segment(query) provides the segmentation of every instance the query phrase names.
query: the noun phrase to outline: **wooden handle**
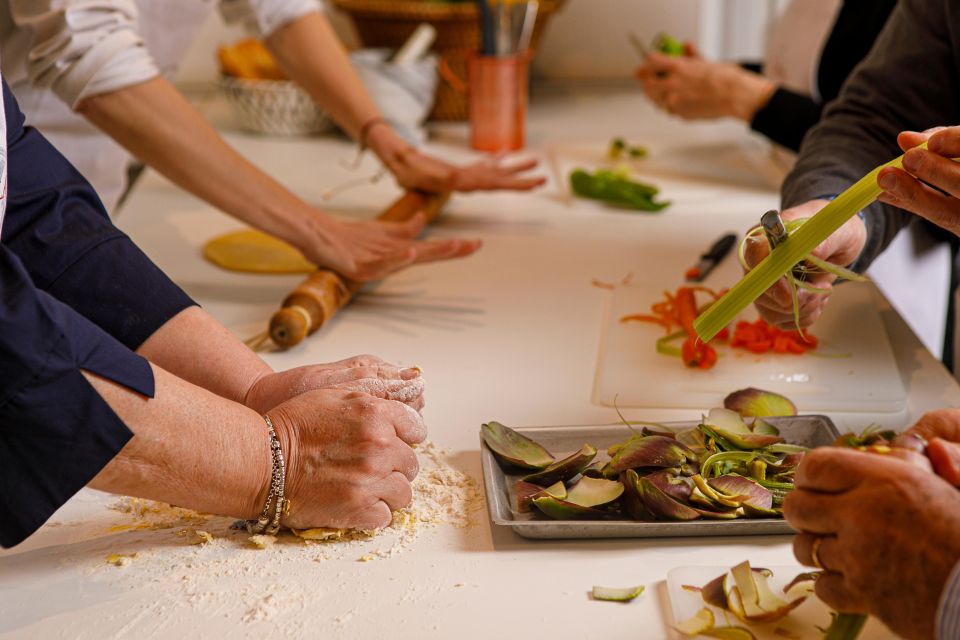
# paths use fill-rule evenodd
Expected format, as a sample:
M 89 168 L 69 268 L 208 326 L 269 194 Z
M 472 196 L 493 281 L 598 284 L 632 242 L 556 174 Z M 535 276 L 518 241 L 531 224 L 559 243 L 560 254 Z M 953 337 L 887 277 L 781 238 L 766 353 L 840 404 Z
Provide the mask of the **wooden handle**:
M 319 269 L 307 278 L 284 299 L 281 309 L 274 313 L 270 321 L 269 336 L 279 346 L 288 349 L 319 329 L 347 304 L 363 284 L 344 278 L 332 270 Z M 425 212 L 427 223 L 433 222 L 449 199 L 450 193 L 428 194 L 410 190 L 378 216 L 378 220 L 388 222 L 405 222 L 421 211 Z

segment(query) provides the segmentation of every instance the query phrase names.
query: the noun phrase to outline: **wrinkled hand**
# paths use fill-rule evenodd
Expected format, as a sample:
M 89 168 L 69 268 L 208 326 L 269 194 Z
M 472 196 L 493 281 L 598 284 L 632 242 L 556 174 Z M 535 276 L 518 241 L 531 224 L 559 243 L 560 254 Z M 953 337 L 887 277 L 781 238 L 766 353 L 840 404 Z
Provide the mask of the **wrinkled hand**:
M 916 214 L 960 236 L 960 179 L 960 165 L 949 158 L 960 157 L 960 126 L 934 128 L 921 133 L 915 132 L 902 132 L 898 137 L 898 143 L 905 152 L 903 162 L 904 169 L 886 168 L 878 174 L 878 184 L 884 191 L 878 200 Z M 927 150 L 914 148 L 925 140 L 929 142 Z M 945 193 L 939 192 L 931 187 L 936 187 Z
M 800 562 L 814 567 L 812 552 L 815 538 L 822 536 L 817 555 L 825 573 L 816 581 L 816 593 L 825 603 L 839 611 L 869 613 L 881 619 L 890 629 L 906 638 L 932 638 L 939 599 L 947 579 L 960 557 L 960 492 L 935 475 L 896 458 L 837 448 L 821 448 L 807 454 L 797 471 L 794 490 L 785 498 L 784 516 L 799 532 L 794 541 L 794 553 Z
M 410 444 L 422 442 L 426 435 L 426 428 L 419 413 L 403 403 L 376 398 L 367 394 L 341 390 L 317 390 L 302 394 L 268 412 L 277 432 L 286 461 L 285 495 L 291 502 L 290 513 L 281 521 L 285 525 L 297 529 L 322 527 L 372 529 L 385 527 L 391 522 L 392 512 L 409 504 L 412 498 L 411 482 L 419 471 L 417 458 Z
M 692 45 L 687 43 L 688 56 L 682 57 L 669 56 L 659 53 L 651 53 L 635 72 L 635 76 L 650 99 L 661 108 L 686 120 L 713 119 L 730 116 L 749 123 L 757 110 L 767 103 L 777 86 L 764 76 L 746 70 L 734 64 L 713 62 L 703 59 Z
M 261 414 L 298 395 L 317 389 L 338 389 L 362 392 L 383 399 L 400 401 L 420 412 L 424 406 L 424 382 L 418 369 L 399 367 L 370 355 L 362 355 L 328 364 L 310 365 L 265 375 L 256 380 L 248 390 L 244 404 Z
M 307 258 L 319 266 L 332 269 L 349 279 L 361 282 L 378 280 L 413 264 L 467 257 L 480 248 L 481 241 L 455 239 L 436 241 L 421 241 L 415 240 L 425 226 L 425 215 L 420 213 L 409 221 L 401 223 L 372 221 L 345 221 L 326 216 L 316 218 L 316 233 L 299 247 Z
M 928 442 L 926 453 L 936 473 L 950 484 L 960 488 L 960 409 L 944 409 L 927 413 L 911 428 L 906 431 L 921 436 Z
M 860 216 L 854 216 L 812 252 L 816 256 L 831 263 L 846 266 L 853 262 L 862 251 L 866 238 L 866 231 Z M 759 312 L 767 322 L 785 329 L 795 329 L 793 299 L 790 288 L 785 278 L 781 278 L 754 302 Z M 829 299 L 829 293 L 820 294 L 798 289 L 799 313 L 799 323 L 801 327 L 810 326 L 819 318 Z M 748 242 L 744 255 L 748 264 L 753 267 L 769 254 L 769 246 L 764 236 L 760 235 Z M 782 212 L 782 218 L 786 220 L 811 217 L 829 202 L 825 200 L 814 200 Z M 806 282 L 812 286 L 829 292 L 837 276 L 827 273 L 808 274 Z

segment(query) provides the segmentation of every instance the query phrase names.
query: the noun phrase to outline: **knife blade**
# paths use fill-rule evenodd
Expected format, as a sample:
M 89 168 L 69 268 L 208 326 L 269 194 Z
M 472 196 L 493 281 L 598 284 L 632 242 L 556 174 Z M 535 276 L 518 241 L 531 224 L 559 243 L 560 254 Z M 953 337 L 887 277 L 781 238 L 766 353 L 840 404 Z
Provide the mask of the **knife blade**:
M 701 255 L 696 265 L 687 270 L 685 275 L 687 282 L 702 282 L 716 266 L 722 262 L 725 257 L 729 254 L 736 244 L 738 237 L 736 233 L 729 233 L 722 236 L 714 242 L 706 252 Z

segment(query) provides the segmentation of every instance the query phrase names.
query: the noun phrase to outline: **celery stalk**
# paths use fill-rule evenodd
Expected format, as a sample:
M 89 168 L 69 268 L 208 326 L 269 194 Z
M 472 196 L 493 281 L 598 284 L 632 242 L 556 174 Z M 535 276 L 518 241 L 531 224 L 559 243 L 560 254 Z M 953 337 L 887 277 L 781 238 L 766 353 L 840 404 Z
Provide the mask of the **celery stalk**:
M 877 174 L 886 167 L 902 168 L 902 155 L 876 168 L 842 193 L 802 225 L 708 309 L 695 320 L 694 328 L 704 342 L 710 341 L 756 299 L 786 274 L 808 254 L 842 226 L 847 220 L 875 201 L 882 191 L 877 184 Z M 920 147 L 926 148 L 926 141 Z
M 824 631 L 823 640 L 856 640 L 859 636 L 867 621 L 867 616 L 862 614 L 842 613 L 834 613 L 832 619 L 831 625 Z

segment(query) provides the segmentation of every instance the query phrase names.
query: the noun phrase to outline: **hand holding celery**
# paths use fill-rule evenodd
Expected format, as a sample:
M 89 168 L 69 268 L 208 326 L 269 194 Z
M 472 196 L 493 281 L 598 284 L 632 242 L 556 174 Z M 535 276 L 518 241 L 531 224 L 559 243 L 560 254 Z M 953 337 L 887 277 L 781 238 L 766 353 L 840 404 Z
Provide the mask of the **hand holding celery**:
M 708 341 L 731 322 L 745 309 L 781 278 L 789 274 L 796 265 L 809 258 L 812 251 L 845 223 L 849 219 L 876 200 L 882 191 L 877 182 L 877 175 L 886 167 L 902 167 L 902 155 L 870 172 L 828 204 L 819 212 L 803 224 L 796 228 L 791 235 L 695 321 L 694 327 L 702 340 Z

